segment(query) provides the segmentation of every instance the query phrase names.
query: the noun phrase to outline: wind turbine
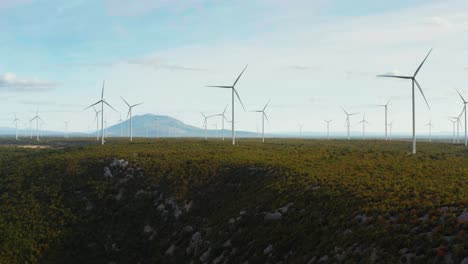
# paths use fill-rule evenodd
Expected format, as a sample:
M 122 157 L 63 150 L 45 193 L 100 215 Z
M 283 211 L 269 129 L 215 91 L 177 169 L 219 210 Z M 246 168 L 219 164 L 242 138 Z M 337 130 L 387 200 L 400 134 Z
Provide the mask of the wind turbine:
M 105 141 L 104 128 L 104 103 L 116 112 L 118 112 L 104 99 L 104 95 L 105 81 L 103 81 L 102 87 L 101 98 L 99 101 L 91 105 L 84 109 L 85 110 L 99 104 L 101 104 L 101 111 L 100 109 L 101 115 L 101 128 L 102 126 L 101 135 L 101 145 L 104 145 Z
M 214 116 L 217 116 L 215 115 L 207 116 L 203 113 L 200 114 L 203 116 L 204 120 L 203 125 L 205 132 L 205 140 L 209 139 L 208 138 L 207 135 L 208 119 Z
M 387 122 L 388 110 L 388 106 L 390 102 L 391 99 L 389 99 L 386 104 L 382 105 L 378 105 L 376 106 L 380 106 L 385 108 L 385 124 L 384 122 L 385 126 L 385 138 L 386 142 L 388 140 L 387 131 Z
M 17 117 L 15 112 L 14 114 L 14 118 L 13 122 L 15 123 L 15 139 L 18 140 L 19 140 L 18 137 L 18 123 L 19 119 Z
M 36 120 L 36 140 L 39 141 L 39 120 L 43 121 L 41 117 L 40 117 L 38 112 L 38 108 L 37 106 L 36 116 L 34 116 L 31 120 L 31 122 L 35 120 Z
M 429 142 L 432 142 L 432 126 L 433 128 L 432 120 L 427 124 L 425 125 L 428 126 L 429 130 Z
M 351 125 L 350 120 L 350 116 L 356 115 L 359 113 L 353 113 L 349 114 L 343 107 L 340 108 L 343 110 L 347 117 L 346 118 L 346 119 L 345 123 L 346 121 L 347 131 L 347 137 L 349 141 L 350 139 L 350 127 Z
M 265 140 L 264 133 L 264 129 L 265 117 L 268 121 L 268 118 L 265 111 L 269 104 L 271 100 L 271 98 L 267 103 L 262 110 L 251 111 L 254 112 L 262 113 L 262 141 L 264 144 Z
M 461 113 L 457 116 L 453 117 L 450 117 L 455 120 L 456 120 L 457 124 L 457 138 L 456 143 L 459 144 L 460 142 L 460 138 L 459 136 L 460 132 L 461 120 L 460 122 L 461 118 L 461 117 L 465 111 L 465 109 L 463 109 Z
M 432 49 L 431 49 L 422 62 L 416 70 L 413 76 L 388 75 L 384 74 L 385 75 L 378 75 L 378 77 L 386 77 L 404 79 L 411 80 L 412 82 L 412 121 L 413 119 L 412 128 L 413 139 L 412 146 L 412 154 L 416 154 L 416 130 L 415 103 L 415 85 L 417 86 L 426 103 L 428 108 L 430 109 L 430 107 L 423 92 L 421 87 L 418 82 L 417 83 L 416 77 L 420 70 L 423 65 L 432 51 Z
M 468 101 L 466 101 L 458 90 L 456 90 L 459 95 L 461 98 L 464 105 L 463 109 L 465 120 L 465 146 L 468 146 L 467 128 L 467 111 L 466 113 Z
M 299 128 L 299 138 L 302 139 L 302 134 L 303 124 L 298 124 Z
M 211 87 L 227 89 L 231 89 L 232 95 L 232 121 L 231 119 L 232 125 L 232 143 L 234 146 L 236 141 L 235 132 L 235 105 L 234 98 L 236 95 L 241 105 L 245 112 L 245 109 L 244 104 L 243 104 L 239 95 L 235 87 L 237 83 L 248 66 L 247 64 L 245 67 L 231 86 L 208 86 L 206 87 Z
M 388 124 L 389 130 L 389 140 L 392 141 L 392 132 L 393 120 L 392 122 Z
M 222 139 L 224 142 L 225 138 L 224 132 L 225 124 L 225 119 L 227 122 L 227 118 L 225 114 L 228 106 L 227 104 L 224 110 L 221 114 L 215 115 L 216 116 L 220 116 L 222 121 Z
M 366 122 L 365 116 L 365 112 L 363 115 L 363 119 L 357 124 L 362 124 L 362 130 L 363 128 L 362 132 L 362 136 L 364 139 L 365 135 L 365 125 L 368 124 L 369 124 L 367 120 Z
M 448 119 L 452 124 L 453 132 L 452 139 L 452 143 L 454 144 L 456 143 L 455 138 L 455 128 L 457 121 L 456 119 L 448 118 Z
M 129 109 L 128 113 L 127 118 L 130 118 L 130 141 L 133 141 L 133 127 L 132 114 L 132 110 L 133 108 L 142 104 L 144 102 L 132 105 L 130 105 L 122 96 L 121 98 L 125 103 L 128 107 Z
M 100 139 L 99 132 L 99 113 L 102 111 L 98 111 L 94 106 L 92 107 L 95 112 L 95 119 L 94 119 L 96 122 L 96 141 L 99 142 L 99 137 Z
M 155 121 L 156 127 L 156 138 L 159 138 L 159 119 L 156 115 Z
M 64 121 L 65 126 L 64 137 L 67 138 L 68 138 L 68 124 L 69 122 L 68 121 Z
M 330 123 L 334 120 L 324 120 L 327 124 L 327 140 L 331 139 L 330 138 Z

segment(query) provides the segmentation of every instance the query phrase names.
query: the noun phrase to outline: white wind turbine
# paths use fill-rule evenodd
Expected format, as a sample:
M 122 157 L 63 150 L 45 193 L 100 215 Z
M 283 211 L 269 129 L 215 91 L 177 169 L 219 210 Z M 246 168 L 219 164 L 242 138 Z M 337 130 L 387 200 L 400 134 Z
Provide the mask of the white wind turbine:
M 264 144 L 265 140 L 264 134 L 265 128 L 265 118 L 269 121 L 265 111 L 269 104 L 271 100 L 271 98 L 266 104 L 262 110 L 251 111 L 254 112 L 261 113 L 262 115 L 262 141 Z
M 456 121 L 457 127 L 456 143 L 459 144 L 460 142 L 460 135 L 459 137 L 460 131 L 460 127 L 461 123 L 460 119 L 462 114 L 463 114 L 463 112 L 458 116 L 454 117 L 450 117 Z
M 455 133 L 457 120 L 453 120 L 452 118 L 448 118 L 448 119 L 452 124 L 452 128 L 453 132 L 452 137 L 452 143 L 454 144 L 456 143 L 455 139 L 456 141 Z
M 415 85 L 417 86 L 426 103 L 428 108 L 430 109 L 430 107 L 423 92 L 421 87 L 418 82 L 417 83 L 416 77 L 420 70 L 423 65 L 432 51 L 432 49 L 431 49 L 422 62 L 416 70 L 413 76 L 409 76 L 389 75 L 386 74 L 382 75 L 378 75 L 378 77 L 386 77 L 404 79 L 411 80 L 412 82 L 412 121 L 413 119 L 412 128 L 413 139 L 412 146 L 412 154 L 416 154 L 416 126 L 415 105 Z
M 231 119 L 232 125 L 232 143 L 234 146 L 236 141 L 235 132 L 235 104 L 234 99 L 236 95 L 241 105 L 245 112 L 245 109 L 244 104 L 243 104 L 239 95 L 235 87 L 240 78 L 246 69 L 248 65 L 245 66 L 245 67 L 231 86 L 206 86 L 209 87 L 222 88 L 227 89 L 231 89 L 232 95 L 232 121 Z
M 36 120 L 36 139 L 37 141 L 41 140 L 39 138 L 39 120 L 42 121 L 43 121 L 41 117 L 39 115 L 38 110 L 38 106 L 36 112 L 36 116 L 34 116 L 31 120 L 31 122 L 35 120 Z M 32 136 L 32 131 L 31 134 Z
M 430 120 L 429 123 L 426 124 L 427 127 L 428 125 L 429 133 L 429 142 L 432 142 L 432 126 L 433 128 L 432 120 Z
M 331 139 L 330 138 L 330 123 L 334 120 L 324 120 L 327 124 L 327 140 Z
M 133 123 L 132 112 L 133 108 L 142 104 L 144 102 L 132 105 L 130 105 L 122 96 L 121 98 L 125 103 L 128 107 L 129 108 L 127 116 L 127 118 L 130 118 L 130 141 L 133 141 Z
M 389 99 L 386 104 L 382 105 L 378 105 L 376 106 L 380 106 L 385 108 L 385 124 L 384 122 L 385 126 L 385 138 L 386 142 L 388 140 L 387 129 L 387 122 L 388 110 L 388 106 L 390 102 L 391 99 Z
M 204 119 L 203 126 L 205 133 L 205 140 L 209 139 L 208 138 L 207 133 L 208 123 L 208 119 L 212 117 L 216 116 L 218 115 L 213 115 L 207 116 L 203 113 L 200 114 L 202 115 Z
M 65 129 L 64 134 L 64 138 L 68 138 L 68 124 L 69 122 L 68 121 L 64 121 Z
M 362 136 L 364 139 L 365 135 L 365 128 L 366 124 L 370 124 L 369 123 L 365 118 L 365 112 L 363 115 L 363 119 L 357 124 L 362 124 Z
M 225 114 L 228 106 L 227 104 L 224 110 L 221 114 L 216 115 L 214 116 L 218 116 L 221 117 L 222 125 L 222 139 L 224 142 L 225 138 L 224 132 L 225 128 L 225 119 L 227 122 L 227 118 Z
M 458 90 L 457 91 L 457 92 L 461 98 L 464 106 L 463 108 L 465 123 L 464 127 L 465 129 L 465 135 L 464 139 L 465 143 L 464 142 L 465 146 L 468 146 L 468 142 L 467 129 L 467 107 L 468 101 L 466 101 Z
M 99 132 L 99 113 L 102 111 L 98 111 L 94 106 L 92 107 L 95 113 L 95 117 L 94 121 L 96 121 L 96 141 L 99 142 L 99 137 L 100 139 Z
M 393 120 L 392 122 L 388 124 L 389 130 L 389 140 L 392 141 L 392 134 Z
M 97 102 L 91 105 L 84 109 L 85 110 L 99 104 L 101 104 L 101 111 L 100 109 L 101 115 L 101 128 L 102 126 L 101 133 L 101 143 L 103 146 L 105 142 L 104 119 L 104 103 L 116 112 L 118 112 L 104 99 L 104 95 L 105 81 L 103 81 L 101 96 L 101 99 Z
M 18 125 L 19 119 L 17 117 L 15 112 L 14 114 L 14 118 L 13 122 L 15 123 L 15 139 L 18 140 L 19 140 L 18 137 Z
M 345 123 L 346 121 L 347 133 L 347 139 L 350 140 L 350 128 L 351 126 L 350 117 L 354 115 L 356 115 L 359 113 L 351 113 L 351 114 L 346 111 L 343 107 L 340 108 L 343 110 L 347 117 L 346 118 L 346 119 Z
M 299 130 L 299 138 L 302 139 L 302 136 L 303 124 L 298 124 Z

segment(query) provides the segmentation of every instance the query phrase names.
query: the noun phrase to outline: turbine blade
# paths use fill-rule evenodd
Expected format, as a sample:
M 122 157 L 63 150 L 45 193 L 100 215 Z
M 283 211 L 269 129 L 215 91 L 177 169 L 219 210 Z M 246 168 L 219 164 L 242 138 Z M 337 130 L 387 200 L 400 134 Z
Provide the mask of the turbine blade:
M 377 77 L 386 77 L 393 78 L 406 79 L 410 79 L 413 77 L 405 76 L 391 75 L 385 74 L 381 74 L 383 75 L 377 75 Z
M 263 114 L 267 121 L 270 122 L 268 117 L 264 111 Z
M 119 112 L 104 100 L 103 101 L 104 103 L 116 112 Z
M 131 107 L 129 103 L 121 96 L 121 98 L 125 103 L 128 107 Z
M 460 92 L 456 89 L 455 89 L 459 95 L 463 102 L 464 103 L 466 104 L 467 102 L 463 97 Z
M 235 86 L 246 69 L 247 69 L 248 65 L 246 65 L 240 74 L 235 81 L 233 85 L 234 88 Z
M 391 100 L 391 98 L 390 98 L 385 105 L 386 106 L 388 106 Z
M 102 89 L 101 100 L 103 99 L 104 93 L 105 84 L 105 80 L 104 80 L 102 85 Z
M 432 51 L 432 49 L 431 49 L 426 56 L 422 62 L 417 69 L 413 76 L 413 77 L 417 77 L 416 76 L 427 59 L 431 53 Z
M 139 103 L 131 106 L 131 107 L 135 107 L 143 104 L 143 102 L 141 103 Z
M 210 85 L 208 86 L 204 86 L 206 87 L 221 88 L 229 89 L 233 87 L 231 86 L 214 86 Z
M 346 115 L 348 115 L 347 111 L 342 107 L 341 106 L 339 107 L 343 110 Z
M 243 111 L 246 111 L 245 107 L 236 89 L 232 88 L 234 91 L 238 99 L 241 104 L 243 109 L 245 110 Z
M 419 89 L 419 90 L 423 97 L 425 101 L 428 108 L 430 109 L 430 107 L 426 98 L 423 92 L 421 87 L 415 78 L 414 81 Z
M 228 105 L 227 104 L 222 114 L 224 115 L 227 109 Z
M 89 106 L 82 110 L 86 110 L 92 107 L 94 108 L 94 106 L 102 102 L 101 101 L 101 100 Z
M 264 105 L 263 111 L 265 111 L 271 101 L 271 99 L 269 99 L 269 100 L 265 106 Z

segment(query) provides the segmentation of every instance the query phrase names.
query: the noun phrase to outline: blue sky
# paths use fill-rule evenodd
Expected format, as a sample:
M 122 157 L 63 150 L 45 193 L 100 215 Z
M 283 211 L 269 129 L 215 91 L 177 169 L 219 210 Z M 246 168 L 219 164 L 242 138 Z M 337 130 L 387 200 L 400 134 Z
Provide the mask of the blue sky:
M 70 120 L 70 130 L 85 131 L 92 124 L 93 114 L 82 109 L 98 99 L 101 80 L 107 79 L 107 100 L 126 116 L 126 110 L 120 95 L 132 102 L 146 102 L 134 114 L 155 113 L 172 115 L 188 123 L 199 126 L 203 123 L 199 112 L 218 113 L 231 100 L 228 92 L 204 88 L 208 84 L 230 84 L 245 64 L 250 64 L 238 88 L 248 110 L 258 108 L 271 98 L 269 131 L 296 131 L 298 123 L 304 123 L 304 131 L 322 131 L 325 126 L 323 119 L 335 119 L 332 129 L 342 131 L 344 120 L 340 105 L 355 112 L 366 113 L 370 123 L 369 131 L 379 132 L 383 130 L 381 109 L 373 107 L 392 98 L 391 119 L 395 119 L 394 131 L 410 132 L 410 84 L 403 81 L 377 79 L 374 75 L 389 72 L 411 74 L 431 47 L 435 49 L 421 73 L 419 79 L 431 105 L 430 112 L 417 93 L 418 129 L 422 134 L 427 130 L 423 125 L 432 119 L 435 126 L 434 131 L 448 131 L 452 127 L 445 117 L 460 113 L 461 107 L 453 89 L 458 88 L 468 96 L 468 90 L 465 85 L 468 49 L 468 4 L 463 1 L 412 0 L 382 1 L 281 0 L 231 1 L 197 0 L 158 0 L 126 1 L 122 0 L 88 1 L 0 0 L 0 101 L 0 126 L 12 126 L 13 111 L 23 120 L 28 120 L 37 106 L 43 114 L 46 129 L 61 129 L 65 120 Z M 239 111 L 239 128 L 246 130 L 255 130 L 260 116 Z M 110 113 L 107 118 L 111 124 L 119 120 L 119 113 Z

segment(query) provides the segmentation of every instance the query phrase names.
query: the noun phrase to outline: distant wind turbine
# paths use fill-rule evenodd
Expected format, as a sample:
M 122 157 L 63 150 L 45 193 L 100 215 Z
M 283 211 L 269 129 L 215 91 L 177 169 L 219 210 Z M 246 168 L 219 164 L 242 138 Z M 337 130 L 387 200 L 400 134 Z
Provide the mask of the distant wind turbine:
M 303 124 L 298 124 L 299 130 L 299 138 L 302 139 L 302 136 Z
M 412 146 L 412 154 L 416 154 L 416 126 L 415 105 L 415 85 L 417 86 L 426 103 L 427 106 L 430 110 L 430 107 L 423 92 L 421 87 L 418 82 L 417 83 L 416 77 L 420 70 L 423 65 L 432 51 L 432 49 L 431 49 L 422 62 L 416 70 L 413 76 L 409 76 L 389 75 L 378 75 L 378 77 L 386 77 L 404 79 L 411 80 L 412 82 L 412 121 L 413 119 L 412 128 L 413 139 Z
M 387 129 L 387 122 L 388 110 L 388 106 L 390 102 L 391 99 L 389 99 L 386 104 L 382 105 L 378 105 L 376 106 L 380 106 L 385 108 L 385 124 L 384 122 L 385 126 L 385 138 L 386 142 L 388 140 Z
M 448 118 L 448 119 L 452 124 L 452 128 L 453 132 L 452 137 L 452 143 L 454 144 L 456 143 L 456 139 L 455 135 L 456 127 L 455 129 L 457 121 L 458 120 L 453 120 L 452 118 Z
M 99 137 L 100 139 L 99 132 L 99 113 L 102 111 L 98 111 L 94 106 L 92 107 L 95 113 L 95 117 L 94 121 L 96 121 L 96 141 L 99 142 Z
M 203 125 L 205 133 L 205 140 L 209 139 L 208 138 L 207 134 L 208 124 L 208 119 L 214 116 L 215 116 L 217 115 L 213 115 L 207 116 L 203 113 L 200 114 L 203 116 L 204 120 Z
M 236 142 L 235 131 L 235 105 L 234 98 L 236 95 L 241 105 L 245 112 L 245 109 L 244 104 L 243 104 L 239 95 L 235 87 L 237 83 L 248 66 L 247 64 L 245 67 L 231 86 L 206 86 L 209 87 L 222 88 L 227 89 L 231 89 L 232 95 L 232 121 L 231 119 L 232 125 L 232 143 L 234 146 Z
M 369 123 L 365 118 L 365 112 L 363 115 L 363 119 L 357 124 L 362 124 L 362 137 L 365 138 L 365 128 L 366 124 L 370 124 Z
M 68 121 L 64 121 L 65 129 L 64 134 L 64 138 L 68 138 L 68 124 L 69 122 Z
M 32 121 L 36 120 L 36 140 L 39 141 L 39 120 L 43 121 L 42 120 L 42 119 L 39 115 L 38 111 L 38 107 L 37 106 L 36 116 L 35 116 L 30 120 Z
M 159 119 L 156 115 L 155 121 L 156 129 L 156 137 L 158 140 L 159 136 Z
M 467 102 L 458 90 L 456 90 L 462 100 L 464 106 L 463 108 L 465 123 L 464 127 L 465 131 L 465 135 L 464 139 L 465 143 L 464 142 L 465 146 L 468 146 L 468 142 L 467 129 L 467 108 L 468 100 Z
M 127 116 L 127 118 L 130 118 L 130 141 L 133 141 L 133 123 L 132 112 L 133 108 L 142 104 L 144 102 L 132 105 L 130 105 L 122 96 L 121 98 L 125 103 L 128 107 L 129 108 Z
M 253 112 L 257 112 L 262 114 L 262 141 L 264 144 L 265 140 L 264 132 L 265 130 L 265 117 L 268 121 L 268 118 L 265 111 L 269 104 L 271 100 L 271 98 L 266 104 L 262 110 L 251 111 Z
M 85 110 L 99 104 L 101 104 L 101 108 L 100 113 L 101 111 L 101 125 L 102 129 L 101 132 L 101 145 L 104 145 L 105 141 L 104 122 L 104 103 L 116 112 L 118 112 L 104 99 L 104 95 L 105 81 L 103 81 L 102 87 L 101 98 L 100 100 L 84 109 Z
M 214 116 L 218 116 L 221 117 L 222 123 L 222 139 L 224 142 L 225 138 L 224 132 L 225 128 L 225 119 L 227 122 L 227 118 L 225 114 L 228 106 L 227 104 L 224 110 L 221 114 L 220 114 Z
M 392 133 L 393 121 L 388 124 L 389 130 L 389 140 L 392 141 Z
M 13 122 L 15 123 L 15 139 L 18 140 L 19 140 L 18 137 L 18 125 L 19 119 L 17 117 L 15 112 L 14 114 L 14 118 Z
M 329 141 L 330 137 L 330 123 L 334 120 L 324 120 L 327 124 L 327 138 Z
M 120 112 L 119 114 L 119 121 L 118 119 L 120 130 L 120 137 L 123 137 L 123 123 L 121 122 L 123 122 Z
M 347 139 L 350 140 L 350 126 L 351 128 L 350 116 L 356 115 L 359 113 L 351 113 L 351 114 L 346 111 L 343 107 L 340 108 L 343 110 L 347 117 L 346 116 L 346 120 L 345 123 L 346 121 L 347 133 Z
M 428 124 L 425 125 L 428 126 L 429 132 L 429 142 L 432 142 L 432 129 L 433 125 L 431 120 Z

